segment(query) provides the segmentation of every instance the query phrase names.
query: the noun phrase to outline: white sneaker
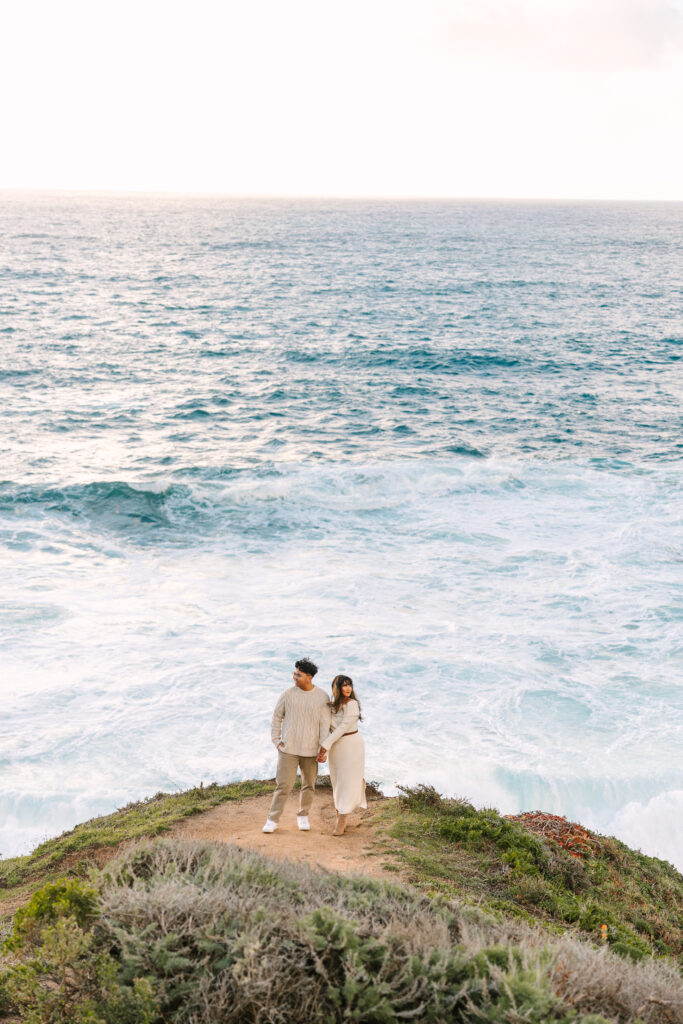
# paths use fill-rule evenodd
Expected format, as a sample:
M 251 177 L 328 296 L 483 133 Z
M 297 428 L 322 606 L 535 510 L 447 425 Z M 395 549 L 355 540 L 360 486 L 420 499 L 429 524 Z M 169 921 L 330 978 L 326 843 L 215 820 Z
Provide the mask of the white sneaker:
M 299 830 L 307 831 L 310 830 L 310 826 L 309 819 L 307 815 L 297 815 L 297 822 Z
M 262 829 L 262 833 L 272 833 L 276 831 L 278 827 L 278 823 L 269 818 L 268 818 L 265 824 Z

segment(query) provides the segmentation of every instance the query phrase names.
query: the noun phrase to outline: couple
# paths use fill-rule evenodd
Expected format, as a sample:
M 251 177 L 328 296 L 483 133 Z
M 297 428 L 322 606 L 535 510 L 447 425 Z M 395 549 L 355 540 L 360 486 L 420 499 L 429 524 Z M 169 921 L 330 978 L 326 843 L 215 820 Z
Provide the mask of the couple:
M 360 706 L 355 696 L 352 680 L 347 675 L 337 675 L 332 683 L 332 700 L 312 682 L 319 669 L 308 659 L 300 659 L 295 664 L 293 675 L 294 685 L 283 693 L 276 704 L 271 723 L 271 738 L 278 751 L 277 785 L 263 833 L 275 832 L 286 801 L 294 785 L 298 766 L 301 772 L 301 792 L 297 823 L 300 830 L 310 830 L 308 815 L 312 802 L 319 763 L 325 762 L 329 752 L 329 768 L 337 817 L 333 835 L 342 836 L 345 830 L 347 815 L 359 807 L 366 808 L 364 772 L 364 743 L 358 732 Z

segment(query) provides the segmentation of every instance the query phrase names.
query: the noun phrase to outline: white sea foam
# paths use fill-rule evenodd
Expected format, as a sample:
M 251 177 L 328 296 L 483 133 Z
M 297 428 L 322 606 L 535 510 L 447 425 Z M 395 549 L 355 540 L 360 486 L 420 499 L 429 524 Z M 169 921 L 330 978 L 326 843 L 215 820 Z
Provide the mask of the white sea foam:
M 601 829 L 608 834 L 615 834 L 631 847 L 668 861 L 683 871 L 683 789 L 662 792 L 645 803 L 631 801 L 619 810 Z
M 61 525 L 72 555 L 35 551 L 10 557 L 0 596 L 6 619 L 2 773 L 7 794 L 2 853 L 14 853 L 42 836 L 143 794 L 209 781 L 273 774 L 267 719 L 297 655 L 309 653 L 319 660 L 324 686 L 339 669 L 355 675 L 364 701 L 369 776 L 387 784 L 424 782 L 509 812 L 540 807 L 634 837 L 647 853 L 662 850 L 680 866 L 683 858 L 662 794 L 679 788 L 683 717 L 675 668 L 682 626 L 676 595 L 677 522 L 669 503 L 677 481 L 664 468 L 630 477 L 575 465 L 453 459 L 446 462 L 279 468 L 275 476 L 244 474 L 231 483 L 193 483 L 178 500 L 169 488 L 162 514 L 170 524 L 169 543 L 150 545 L 84 518 Z M 645 806 L 651 827 L 635 832 L 633 802 Z M 206 514 L 192 534 L 194 508 Z

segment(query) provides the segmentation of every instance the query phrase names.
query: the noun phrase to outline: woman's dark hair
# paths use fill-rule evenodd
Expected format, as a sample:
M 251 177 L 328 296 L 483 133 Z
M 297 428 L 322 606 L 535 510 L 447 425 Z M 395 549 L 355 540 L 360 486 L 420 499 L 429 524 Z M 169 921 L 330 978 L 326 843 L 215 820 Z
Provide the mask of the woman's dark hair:
M 295 663 L 295 667 L 304 673 L 312 677 L 316 675 L 318 671 L 318 667 L 308 658 L 304 658 L 296 661 Z
M 341 674 L 335 677 L 332 682 L 332 688 L 333 700 L 328 703 L 335 713 L 341 708 L 346 701 L 342 694 L 342 686 L 350 683 L 352 691 L 349 700 L 353 699 L 357 701 L 359 709 L 359 720 L 363 720 L 360 711 L 360 704 L 354 690 L 353 681 L 349 676 Z

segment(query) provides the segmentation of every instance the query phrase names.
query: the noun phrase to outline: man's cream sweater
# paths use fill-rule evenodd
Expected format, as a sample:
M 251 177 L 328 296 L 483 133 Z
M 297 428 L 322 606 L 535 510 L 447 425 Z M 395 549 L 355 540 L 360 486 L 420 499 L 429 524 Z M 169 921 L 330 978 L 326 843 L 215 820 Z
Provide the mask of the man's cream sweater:
M 271 738 L 276 747 L 282 741 L 284 745 L 284 752 L 301 756 L 316 756 L 330 730 L 330 717 L 329 698 L 323 690 L 315 686 L 311 690 L 305 691 L 296 686 L 292 686 L 281 695 L 276 705 L 271 722 Z

